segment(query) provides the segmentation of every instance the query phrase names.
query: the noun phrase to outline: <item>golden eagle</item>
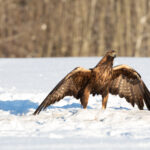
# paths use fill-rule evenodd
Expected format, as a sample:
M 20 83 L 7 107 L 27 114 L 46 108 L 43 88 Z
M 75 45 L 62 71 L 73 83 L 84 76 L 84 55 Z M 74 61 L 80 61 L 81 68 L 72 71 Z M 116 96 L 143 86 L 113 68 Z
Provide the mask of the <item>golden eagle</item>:
M 102 96 L 102 108 L 105 109 L 106 107 L 109 93 L 113 94 L 114 95 L 118 95 L 122 98 L 123 96 L 127 101 L 127 102 L 131 103 L 134 108 L 135 103 L 141 111 L 142 110 L 144 106 L 144 101 L 149 111 L 150 109 L 150 93 L 146 86 L 142 80 L 140 75 L 132 68 L 126 65 L 121 65 L 113 67 L 113 61 L 116 56 L 116 54 L 114 50 L 110 50 L 112 51 L 108 51 L 98 64 L 93 68 L 88 70 L 83 68 L 79 67 L 76 68 L 64 77 L 48 95 L 34 113 L 34 115 L 38 114 L 43 109 L 44 109 L 50 105 L 61 100 L 62 99 L 66 96 L 73 96 L 78 99 L 80 99 L 81 104 L 85 109 L 87 106 L 90 93 L 91 94 L 95 95 L 96 94 L 101 94 Z

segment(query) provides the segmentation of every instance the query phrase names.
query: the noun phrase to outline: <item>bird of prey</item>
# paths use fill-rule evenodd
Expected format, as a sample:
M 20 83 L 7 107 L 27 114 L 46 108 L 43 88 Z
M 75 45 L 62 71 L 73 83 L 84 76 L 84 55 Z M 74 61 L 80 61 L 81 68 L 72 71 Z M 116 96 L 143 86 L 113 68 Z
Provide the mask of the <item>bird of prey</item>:
M 106 107 L 109 93 L 110 93 L 114 95 L 118 95 L 122 98 L 123 97 L 134 107 L 135 103 L 137 105 L 140 110 L 142 110 L 144 106 L 144 102 L 145 103 L 149 111 L 150 109 L 150 92 L 141 78 L 140 74 L 137 71 L 130 67 L 126 65 L 120 65 L 113 67 L 113 63 L 115 56 L 116 58 L 116 52 L 113 50 L 109 50 L 105 55 L 95 67 L 91 69 L 85 69 L 81 67 L 78 67 L 73 70 L 64 77 L 48 95 L 36 110 L 33 115 L 39 114 L 41 110 L 43 110 L 49 106 L 50 105 L 61 100 L 66 96 L 73 96 L 77 99 L 80 99 L 81 105 L 85 108 L 87 107 L 89 96 L 91 93 L 93 95 L 98 94 L 102 95 L 102 108 L 105 109 Z

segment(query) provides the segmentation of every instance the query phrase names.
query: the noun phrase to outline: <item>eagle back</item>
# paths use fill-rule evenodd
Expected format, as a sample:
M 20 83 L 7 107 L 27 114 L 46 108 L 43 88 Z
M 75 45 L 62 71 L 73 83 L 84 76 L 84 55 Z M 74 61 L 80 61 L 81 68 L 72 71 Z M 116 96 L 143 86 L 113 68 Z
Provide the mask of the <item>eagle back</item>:
M 112 67 L 107 65 L 101 65 L 101 67 L 97 67 L 92 70 L 92 93 L 101 94 L 102 94 L 105 89 L 106 91 L 106 87 L 108 87 L 108 83 L 109 85 L 112 78 Z

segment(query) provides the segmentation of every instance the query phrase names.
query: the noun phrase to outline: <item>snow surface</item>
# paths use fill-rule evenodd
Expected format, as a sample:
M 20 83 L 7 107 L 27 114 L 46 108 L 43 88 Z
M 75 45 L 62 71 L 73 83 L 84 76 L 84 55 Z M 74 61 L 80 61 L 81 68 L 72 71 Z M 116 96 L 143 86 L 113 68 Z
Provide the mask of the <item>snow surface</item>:
M 48 149 L 52 150 L 63 149 L 67 150 L 74 149 L 82 150 L 84 147 L 88 150 L 93 149 L 126 149 L 128 148 L 136 150 L 141 149 L 150 149 L 150 113 L 146 108 L 141 111 L 136 107 L 134 108 L 123 99 L 116 96 L 109 95 L 108 105 L 105 111 L 101 110 L 101 96 L 90 96 L 89 100 L 88 109 L 84 110 L 81 108 L 80 101 L 72 97 L 66 97 L 59 102 L 49 107 L 46 111 L 42 111 L 39 115 L 35 116 L 32 115 L 36 108 L 59 81 L 69 72 L 77 66 L 81 66 L 87 68 L 93 68 L 101 58 L 95 57 L 91 58 L 54 58 L 32 59 L 0 59 L 0 150 L 6 149 L 7 150 L 37 149 L 42 150 Z M 127 64 L 136 69 L 141 75 L 148 88 L 150 89 L 150 58 L 116 58 L 114 65 L 123 64 Z

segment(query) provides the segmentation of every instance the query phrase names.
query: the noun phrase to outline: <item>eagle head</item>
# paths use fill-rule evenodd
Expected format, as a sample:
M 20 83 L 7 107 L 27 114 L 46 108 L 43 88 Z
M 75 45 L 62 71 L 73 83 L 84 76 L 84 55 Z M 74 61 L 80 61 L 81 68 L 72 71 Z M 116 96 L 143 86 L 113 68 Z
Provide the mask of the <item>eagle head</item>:
M 116 57 L 116 53 L 115 50 L 111 50 L 107 52 L 106 55 L 108 57 L 115 58 Z
M 116 56 L 116 52 L 113 50 L 109 50 L 111 51 L 107 51 L 107 53 L 105 55 L 96 66 L 97 67 L 102 65 L 103 64 L 109 64 L 107 63 L 111 64 L 111 67 L 113 65 L 113 61 Z

